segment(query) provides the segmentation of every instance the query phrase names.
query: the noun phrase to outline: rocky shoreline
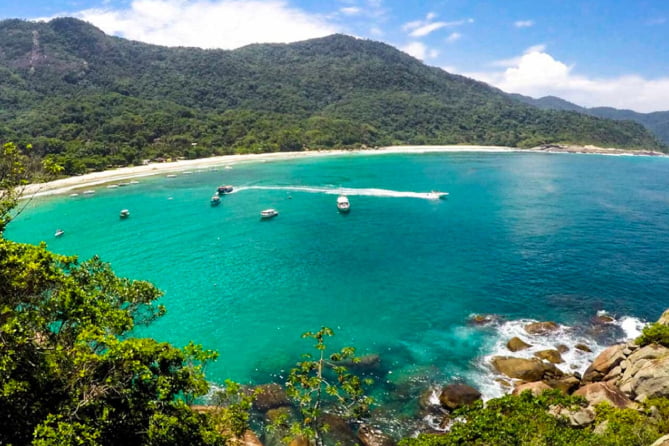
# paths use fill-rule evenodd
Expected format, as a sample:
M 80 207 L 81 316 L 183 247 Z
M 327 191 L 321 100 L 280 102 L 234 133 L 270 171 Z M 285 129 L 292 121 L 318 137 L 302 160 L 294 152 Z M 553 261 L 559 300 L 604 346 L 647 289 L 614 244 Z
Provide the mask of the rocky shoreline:
M 537 395 L 547 390 L 556 389 L 567 395 L 582 397 L 588 403 L 576 408 L 554 406 L 548 411 L 553 416 L 565 418 L 574 428 L 593 427 L 596 431 L 605 427 L 594 425 L 597 404 L 606 403 L 616 408 L 641 410 L 643 402 L 651 398 L 669 398 L 669 348 L 653 343 L 641 346 L 634 340 L 612 345 L 597 354 L 584 372 L 562 370 L 556 365 L 563 364 L 562 354 L 570 350 L 590 354 L 588 345 L 579 343 L 571 346 L 559 344 L 553 349 L 535 350 L 532 357 L 519 357 L 521 353 L 529 349 L 538 336 L 549 336 L 562 328 L 552 321 L 526 323 L 523 327 L 527 336 L 515 336 L 507 340 L 508 355 L 498 355 L 487 358 L 488 365 L 509 394 L 517 395 L 527 391 Z M 424 389 L 416 402 L 420 419 L 414 423 L 417 432 L 446 434 L 454 421 L 451 417 L 452 411 L 483 398 L 479 390 L 462 382 L 454 382 Z M 328 414 L 325 421 L 330 427 L 326 444 L 340 444 L 364 446 L 394 446 L 397 441 L 373 414 L 368 424 L 350 425 L 335 415 Z M 254 411 L 262 427 L 281 417 L 289 416 L 294 409 L 283 387 L 278 384 L 267 384 L 255 387 Z M 237 444 L 251 446 L 277 446 L 281 444 L 280 432 L 269 433 L 263 428 L 262 441 L 250 430 Z M 364 356 L 362 363 L 351 367 L 369 369 L 380 365 L 379 355 Z M 482 326 L 496 322 L 495 316 L 473 316 L 471 323 Z M 658 319 L 657 324 L 669 326 L 669 309 Z M 669 434 L 657 440 L 652 446 L 669 446 Z M 309 445 L 302 439 L 296 438 L 289 442 L 291 446 Z M 614 322 L 609 316 L 601 315 L 597 319 L 601 323 Z

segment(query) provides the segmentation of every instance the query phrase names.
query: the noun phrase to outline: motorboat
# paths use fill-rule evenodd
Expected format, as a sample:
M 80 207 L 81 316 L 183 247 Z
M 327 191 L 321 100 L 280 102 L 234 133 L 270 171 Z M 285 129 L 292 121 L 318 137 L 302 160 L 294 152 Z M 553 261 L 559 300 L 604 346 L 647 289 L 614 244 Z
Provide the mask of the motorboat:
M 130 213 L 128 209 L 124 209 L 122 210 L 121 210 L 119 215 L 121 219 L 125 219 L 125 218 L 129 217 Z
M 345 195 L 340 195 L 337 199 L 337 207 L 339 211 L 345 213 L 350 211 L 350 203 L 348 199 Z
M 224 186 L 219 186 L 217 189 L 217 193 L 220 195 L 228 194 L 233 192 L 233 186 L 229 185 L 222 185 Z
M 213 195 L 211 198 L 210 202 L 211 206 L 216 206 L 220 204 L 221 200 L 219 196 L 217 195 Z
M 265 209 L 260 212 L 261 219 L 269 219 L 274 217 L 278 215 L 278 211 L 272 208 L 268 209 Z
M 427 194 L 429 199 L 443 199 L 449 195 L 449 193 L 445 192 L 432 191 Z
M 62 236 L 65 232 L 65 231 L 61 229 L 57 229 L 55 232 L 54 236 L 57 237 L 58 237 Z

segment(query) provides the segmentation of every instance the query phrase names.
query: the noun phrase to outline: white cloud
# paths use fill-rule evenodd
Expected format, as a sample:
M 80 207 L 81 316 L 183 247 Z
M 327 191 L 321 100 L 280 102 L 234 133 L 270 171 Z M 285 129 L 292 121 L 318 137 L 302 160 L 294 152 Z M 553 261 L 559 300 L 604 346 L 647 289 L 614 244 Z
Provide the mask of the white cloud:
M 431 12 L 426 15 L 425 20 L 417 20 L 405 23 L 402 27 L 403 30 L 409 32 L 410 37 L 423 37 L 439 29 L 447 27 L 455 27 L 474 22 L 472 18 L 455 21 L 446 22 L 442 21 L 435 22 L 433 21 L 437 16 L 435 13 Z
M 341 12 L 346 15 L 356 15 L 360 13 L 361 13 L 361 9 L 358 7 L 353 6 L 351 7 L 345 7 L 340 9 L 340 13 Z
M 557 60 L 545 51 L 545 46 L 537 46 L 515 59 L 516 63 L 502 71 L 494 72 L 460 73 L 483 81 L 510 93 L 519 93 L 537 98 L 549 95 L 557 96 L 585 107 L 606 106 L 643 112 L 669 110 L 669 77 L 654 79 L 646 79 L 636 75 L 621 76 L 612 78 L 592 78 L 574 73 L 574 67 Z
M 194 46 L 204 48 L 216 48 L 231 49 L 258 42 L 291 42 L 328 35 L 341 30 L 321 16 L 310 14 L 288 5 L 286 1 L 276 0 L 133 0 L 128 9 L 90 9 L 79 12 L 76 16 L 97 26 L 107 33 L 145 42 L 170 46 Z
M 532 20 L 521 20 L 514 22 L 514 26 L 517 28 L 525 28 L 534 26 L 534 21 Z
M 428 48 L 423 42 L 414 41 L 400 48 L 400 50 L 420 60 L 435 59 L 439 54 L 438 50 Z
M 446 38 L 446 42 L 451 43 L 456 41 L 460 39 L 462 36 L 461 34 L 457 32 L 453 32 Z
M 447 25 L 445 22 L 435 22 L 433 23 L 425 24 L 415 29 L 408 34 L 412 37 L 422 37 L 427 35 Z

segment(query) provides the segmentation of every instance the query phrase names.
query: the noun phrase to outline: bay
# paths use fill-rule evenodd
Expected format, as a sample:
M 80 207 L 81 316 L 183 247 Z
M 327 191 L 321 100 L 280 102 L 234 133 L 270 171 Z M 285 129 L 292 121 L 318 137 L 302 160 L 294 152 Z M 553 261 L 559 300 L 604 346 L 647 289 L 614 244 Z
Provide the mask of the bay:
M 86 258 L 99 254 L 121 276 L 151 281 L 163 290 L 167 316 L 135 333 L 184 346 L 190 339 L 220 353 L 220 358 L 206 369 L 209 380 L 218 384 L 228 378 L 245 383 L 278 382 L 312 344 L 299 338 L 302 332 L 328 326 L 335 330 L 332 346 L 354 345 L 360 354 L 380 354 L 382 367 L 375 372 L 377 391 L 391 401 L 390 391 L 404 382 L 432 383 L 460 379 L 486 389 L 490 397 L 498 391 L 482 358 L 499 351 L 510 334 L 528 320 L 554 320 L 566 327 L 552 343 L 587 338 L 597 348 L 630 334 L 628 321 L 654 321 L 669 304 L 669 162 L 668 158 L 534 153 L 473 153 L 377 154 L 366 152 L 327 157 L 312 157 L 281 161 L 240 163 L 220 168 L 142 179 L 140 183 L 112 189 L 101 187 L 91 196 L 41 198 L 32 200 L 6 230 L 6 238 L 33 244 L 45 240 L 52 251 Z M 616 318 L 616 328 L 597 338 L 592 320 L 602 310 Z M 208 200 L 219 184 L 234 184 L 236 192 L 222 197 L 220 206 L 211 207 Z M 495 314 L 500 320 L 484 328 L 470 323 L 471 314 Z M 339 214 L 334 203 L 341 192 L 349 195 L 351 213 Z M 274 206 L 280 216 L 261 222 L 259 211 Z M 444 201 L 426 198 L 431 189 L 451 193 Z M 132 215 L 119 220 L 119 210 L 128 208 Z M 62 237 L 54 238 L 56 227 L 66 230 Z

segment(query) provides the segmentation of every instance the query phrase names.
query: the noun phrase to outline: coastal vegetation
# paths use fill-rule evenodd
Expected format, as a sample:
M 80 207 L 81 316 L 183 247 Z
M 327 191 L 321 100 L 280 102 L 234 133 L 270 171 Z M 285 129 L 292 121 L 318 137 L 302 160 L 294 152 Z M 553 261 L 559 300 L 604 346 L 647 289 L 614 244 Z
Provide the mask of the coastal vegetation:
M 290 44 L 252 45 L 232 51 L 160 47 L 108 36 L 87 23 L 71 18 L 58 18 L 45 23 L 10 20 L 0 21 L 0 142 L 15 141 L 20 148 L 31 142 L 36 156 L 48 159 L 64 168 L 63 173 L 70 175 L 114 166 L 139 164 L 146 159 L 194 158 L 225 154 L 410 144 L 474 144 L 531 147 L 547 143 L 569 143 L 649 150 L 667 150 L 656 138 L 640 125 L 629 121 L 612 121 L 569 111 L 541 110 L 520 102 L 483 83 L 428 66 L 386 44 L 339 35 Z

